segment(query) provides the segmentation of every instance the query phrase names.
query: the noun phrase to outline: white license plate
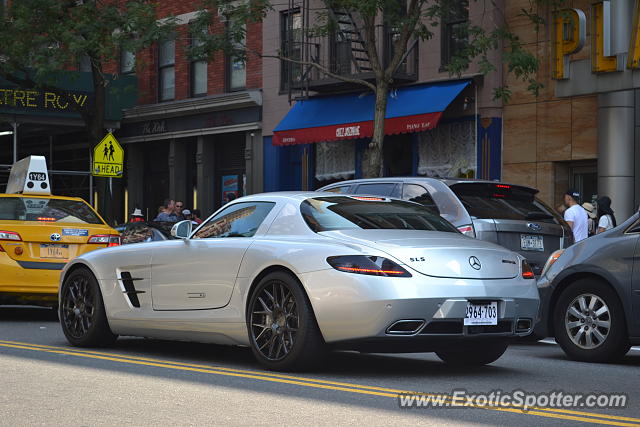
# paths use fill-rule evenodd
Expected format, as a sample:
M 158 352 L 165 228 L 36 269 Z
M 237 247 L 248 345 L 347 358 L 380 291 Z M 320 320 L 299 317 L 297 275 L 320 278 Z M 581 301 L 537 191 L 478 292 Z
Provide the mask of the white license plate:
M 498 305 L 496 301 L 491 301 L 493 302 L 479 304 L 477 303 L 468 302 L 464 321 L 464 325 L 497 325 L 498 315 Z
M 543 236 L 535 235 L 529 235 L 521 234 L 521 249 L 531 251 L 544 251 L 544 245 Z
M 48 258 L 65 259 L 69 257 L 69 245 L 63 244 L 40 244 L 40 258 Z

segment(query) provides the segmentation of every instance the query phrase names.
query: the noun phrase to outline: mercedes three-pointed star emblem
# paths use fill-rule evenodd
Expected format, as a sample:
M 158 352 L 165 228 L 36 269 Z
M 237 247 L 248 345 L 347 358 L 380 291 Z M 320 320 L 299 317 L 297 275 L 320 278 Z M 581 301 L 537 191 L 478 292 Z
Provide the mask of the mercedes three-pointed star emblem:
M 473 256 L 472 255 L 469 259 L 469 263 L 472 268 L 476 270 L 480 270 L 482 266 L 481 265 L 480 261 L 477 257 Z

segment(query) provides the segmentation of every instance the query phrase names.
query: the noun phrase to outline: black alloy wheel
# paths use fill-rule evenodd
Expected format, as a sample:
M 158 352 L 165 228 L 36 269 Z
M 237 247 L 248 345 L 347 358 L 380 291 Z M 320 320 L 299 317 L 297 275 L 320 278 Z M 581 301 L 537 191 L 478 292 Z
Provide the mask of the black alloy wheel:
M 318 327 L 309 302 L 297 279 L 284 272 L 274 272 L 264 277 L 251 294 L 247 314 L 247 324 L 252 350 L 257 359 L 268 369 L 281 370 L 303 370 L 316 367 L 323 361 L 325 353 L 325 345 Z
M 110 330 L 107 320 L 101 293 L 97 281 L 91 272 L 85 268 L 81 268 L 72 272 L 63 282 L 61 296 L 59 317 L 63 331 L 68 341 L 75 346 L 101 346 L 111 344 L 117 337 Z

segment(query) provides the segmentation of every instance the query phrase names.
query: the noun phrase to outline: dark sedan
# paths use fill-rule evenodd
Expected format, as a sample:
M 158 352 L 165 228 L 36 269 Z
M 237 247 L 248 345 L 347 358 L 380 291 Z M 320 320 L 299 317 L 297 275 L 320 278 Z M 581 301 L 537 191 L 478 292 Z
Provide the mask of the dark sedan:
M 536 336 L 553 336 L 568 356 L 575 360 L 598 362 L 614 360 L 626 354 L 631 346 L 640 344 L 640 248 L 638 244 L 640 233 L 640 214 L 637 213 L 618 227 L 579 242 L 564 250 L 555 252 L 548 261 L 538 282 L 542 308 L 541 319 L 535 330 Z

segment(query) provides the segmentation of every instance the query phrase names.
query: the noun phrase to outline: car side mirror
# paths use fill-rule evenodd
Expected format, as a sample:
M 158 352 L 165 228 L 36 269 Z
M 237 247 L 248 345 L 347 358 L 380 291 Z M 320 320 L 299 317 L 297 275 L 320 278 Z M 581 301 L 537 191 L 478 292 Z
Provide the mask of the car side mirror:
M 171 236 L 175 238 L 182 239 L 187 239 L 190 237 L 192 230 L 192 225 L 191 220 L 183 220 L 173 225 L 171 232 Z

